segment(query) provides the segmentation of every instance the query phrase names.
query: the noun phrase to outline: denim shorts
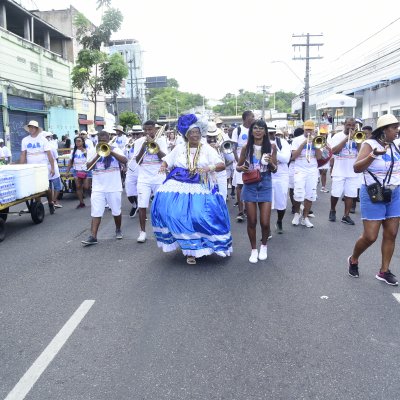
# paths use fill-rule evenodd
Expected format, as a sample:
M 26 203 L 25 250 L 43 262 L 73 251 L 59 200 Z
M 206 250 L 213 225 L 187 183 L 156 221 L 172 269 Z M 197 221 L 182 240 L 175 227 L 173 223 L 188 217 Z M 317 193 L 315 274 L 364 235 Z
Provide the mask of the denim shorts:
M 62 187 L 62 183 L 60 177 L 57 178 L 49 180 L 49 187 L 51 190 L 60 191 L 61 191 Z
M 360 190 L 360 200 L 361 218 L 364 220 L 383 220 L 396 217 L 400 217 L 400 185 L 392 191 L 392 197 L 391 202 L 386 203 L 382 202 L 372 203 L 369 196 L 365 185 L 363 184 Z
M 241 200 L 245 202 L 272 202 L 272 181 L 271 174 L 268 172 L 262 174 L 262 179 L 260 182 L 249 184 L 244 184 L 241 194 Z

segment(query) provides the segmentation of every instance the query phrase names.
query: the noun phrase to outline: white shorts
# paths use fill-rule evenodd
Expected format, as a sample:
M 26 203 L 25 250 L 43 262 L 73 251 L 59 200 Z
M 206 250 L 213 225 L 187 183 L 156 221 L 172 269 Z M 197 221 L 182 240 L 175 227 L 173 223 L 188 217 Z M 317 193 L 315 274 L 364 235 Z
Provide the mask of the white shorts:
M 121 192 L 91 192 L 91 217 L 101 217 L 103 216 L 106 204 L 108 204 L 111 210 L 113 216 L 117 216 L 121 215 Z
M 313 202 L 316 200 L 317 196 L 316 188 L 317 186 L 319 174 L 317 168 L 314 172 L 307 172 L 299 171 L 295 172 L 294 177 L 294 193 L 293 197 L 295 201 L 300 202 L 304 201 L 305 199 Z
M 125 181 L 125 190 L 126 194 L 128 197 L 133 196 L 137 196 L 138 194 L 137 187 L 138 175 L 138 171 L 137 169 L 134 173 L 129 169 L 127 170 Z
M 161 184 L 151 184 L 141 182 L 137 184 L 138 198 L 138 207 L 141 208 L 147 208 L 149 207 L 150 199 L 151 195 L 156 193 L 158 189 Z
M 228 166 L 226 166 L 226 169 L 227 179 L 230 178 L 232 178 L 234 174 L 234 167 L 233 163 Z
M 272 203 L 272 209 L 281 210 L 285 210 L 287 206 L 288 191 L 289 181 L 289 176 L 288 175 L 284 176 L 280 176 L 279 178 L 272 178 L 272 186 L 273 190 Z
M 320 170 L 327 170 L 331 167 L 330 166 L 328 161 L 326 164 L 318 168 Z
M 343 195 L 347 197 L 353 198 L 357 198 L 357 190 L 360 186 L 360 177 L 339 177 L 333 176 L 332 179 L 331 195 L 334 197 L 340 197 Z
M 291 162 L 289 165 L 289 187 L 290 189 L 294 189 L 294 162 Z
M 242 174 L 242 172 L 238 172 L 235 168 L 233 178 L 233 186 L 242 185 L 243 185 Z

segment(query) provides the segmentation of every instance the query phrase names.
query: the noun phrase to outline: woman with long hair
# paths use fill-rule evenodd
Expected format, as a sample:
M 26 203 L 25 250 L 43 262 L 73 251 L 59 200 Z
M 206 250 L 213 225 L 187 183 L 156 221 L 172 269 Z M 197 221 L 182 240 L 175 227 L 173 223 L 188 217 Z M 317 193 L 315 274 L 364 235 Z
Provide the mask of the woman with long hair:
M 71 153 L 71 157 L 67 169 L 68 174 L 72 168 L 73 170 L 73 175 L 75 182 L 76 187 L 76 191 L 79 201 L 79 205 L 75 208 L 84 208 L 85 204 L 83 200 L 84 190 L 88 191 L 90 188 L 90 180 L 92 175 L 91 171 L 86 172 L 85 168 L 87 161 L 87 152 L 85 147 L 83 138 L 78 136 L 74 138 L 74 147 Z
M 351 277 L 359 278 L 358 265 L 359 257 L 377 240 L 380 229 L 382 226 L 381 263 L 379 271 L 376 275 L 377 279 L 390 285 L 397 286 L 398 282 L 395 275 L 390 272 L 389 265 L 393 254 L 400 221 L 400 152 L 394 141 L 398 137 L 399 122 L 393 114 L 387 114 L 380 117 L 377 122 L 377 127 L 372 133 L 371 138 L 364 141 L 353 168 L 356 173 L 363 172 L 364 180 L 360 190 L 361 217 L 363 221 L 363 232 L 355 244 L 352 255 L 348 257 L 348 272 Z
M 276 146 L 270 142 L 267 124 L 262 120 L 257 120 L 250 126 L 247 144 L 242 148 L 236 169 L 239 172 L 243 172 L 243 180 L 242 199 L 245 203 L 247 214 L 247 231 L 252 250 L 249 260 L 251 263 L 255 263 L 259 260 L 267 260 L 267 242 L 270 229 L 270 222 L 272 195 L 272 184 L 271 173 L 277 172 Z M 262 242 L 259 253 L 257 249 L 256 233 L 257 221 L 257 208 L 258 206 L 260 217 L 260 222 L 262 233 Z M 257 171 L 259 178 L 255 181 L 249 183 L 246 178 L 246 173 L 254 174 Z

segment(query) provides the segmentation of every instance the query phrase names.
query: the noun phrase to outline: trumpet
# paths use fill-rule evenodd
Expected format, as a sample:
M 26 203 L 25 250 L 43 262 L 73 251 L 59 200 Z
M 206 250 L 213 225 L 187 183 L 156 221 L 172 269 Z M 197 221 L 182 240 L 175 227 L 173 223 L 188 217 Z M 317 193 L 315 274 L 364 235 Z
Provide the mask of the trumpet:
M 237 145 L 237 143 L 233 141 L 229 140 L 225 140 L 227 141 L 223 141 L 219 146 L 220 152 L 222 152 L 224 154 L 230 154 L 236 151 Z
M 327 141 L 325 136 L 319 135 L 318 135 L 312 140 L 312 144 L 316 149 L 320 149 L 326 146 Z
M 101 142 L 96 145 L 95 149 L 96 153 L 99 157 L 91 166 L 90 168 L 87 168 L 87 171 L 90 171 L 96 164 L 98 160 L 102 157 L 108 157 L 110 154 L 112 150 L 112 146 L 115 141 L 117 138 L 117 136 L 115 136 L 107 143 L 103 143 Z

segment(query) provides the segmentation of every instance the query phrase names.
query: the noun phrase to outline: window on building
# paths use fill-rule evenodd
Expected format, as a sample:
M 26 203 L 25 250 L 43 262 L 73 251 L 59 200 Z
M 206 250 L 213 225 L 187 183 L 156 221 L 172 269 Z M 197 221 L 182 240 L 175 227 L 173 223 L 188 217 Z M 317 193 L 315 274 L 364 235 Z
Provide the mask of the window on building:
M 25 64 L 26 63 L 26 59 L 22 57 L 17 57 L 17 61 Z
M 378 117 L 378 112 L 372 112 L 372 118 L 373 118 L 377 119 Z
M 30 68 L 32 72 L 34 72 L 38 73 L 39 71 L 39 67 L 37 63 L 31 62 L 30 63 Z
M 48 77 L 53 77 L 53 70 L 50 68 L 46 68 L 46 73 Z
M 400 108 L 396 109 L 394 109 L 392 110 L 392 114 L 396 116 L 396 117 L 400 117 Z
M 381 113 L 381 115 L 385 115 L 389 113 L 388 112 L 387 110 L 383 110 Z

